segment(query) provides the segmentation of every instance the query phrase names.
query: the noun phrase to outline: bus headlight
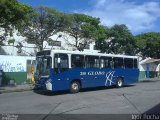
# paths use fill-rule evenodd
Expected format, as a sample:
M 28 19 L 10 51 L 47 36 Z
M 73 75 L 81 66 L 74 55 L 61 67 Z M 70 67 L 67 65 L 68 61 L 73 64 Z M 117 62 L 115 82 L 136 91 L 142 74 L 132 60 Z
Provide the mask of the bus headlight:
M 53 80 L 49 79 L 46 81 L 46 89 L 48 90 L 52 90 L 52 82 L 51 81 Z

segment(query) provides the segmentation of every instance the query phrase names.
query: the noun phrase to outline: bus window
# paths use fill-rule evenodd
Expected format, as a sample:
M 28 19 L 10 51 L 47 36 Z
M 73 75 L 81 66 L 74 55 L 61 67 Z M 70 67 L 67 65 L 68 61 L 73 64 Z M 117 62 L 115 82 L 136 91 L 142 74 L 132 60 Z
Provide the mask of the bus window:
M 124 68 L 124 65 L 123 58 L 114 57 L 113 60 L 114 64 L 114 68 Z
M 39 74 L 48 75 L 50 74 L 50 69 L 52 66 L 52 58 L 48 56 L 44 56 L 46 57 L 37 57 L 36 60 L 37 64 L 36 62 L 37 66 L 36 64 L 36 74 L 39 75 Z
M 104 68 L 111 68 L 112 66 L 112 58 L 110 57 L 101 57 L 100 60 L 100 64 L 101 66 L 99 67 Z
M 78 67 L 83 68 L 84 66 L 84 56 L 82 55 L 71 55 L 71 67 Z
M 68 59 L 68 55 L 66 54 L 55 54 L 54 57 L 54 65 L 55 71 L 56 73 L 60 73 L 63 72 L 69 68 Z M 58 58 L 60 58 L 60 63 L 58 63 Z
M 134 59 L 134 68 L 138 68 L 137 59 Z
M 131 58 L 126 58 L 124 59 L 125 67 L 126 68 L 133 68 L 133 59 Z
M 97 56 L 87 56 L 85 57 L 86 63 L 86 68 L 99 68 L 99 57 Z
M 105 66 L 105 62 L 104 64 L 105 60 L 104 59 L 100 59 L 100 68 L 104 68 Z

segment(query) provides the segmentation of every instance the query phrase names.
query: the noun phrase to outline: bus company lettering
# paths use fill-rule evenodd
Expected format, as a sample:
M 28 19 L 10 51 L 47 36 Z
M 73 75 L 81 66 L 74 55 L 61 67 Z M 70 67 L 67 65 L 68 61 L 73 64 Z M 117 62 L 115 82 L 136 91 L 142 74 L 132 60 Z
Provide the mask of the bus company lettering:
M 109 72 L 101 71 L 90 71 L 88 72 L 80 72 L 80 75 L 84 76 L 88 75 L 89 76 L 99 75 L 97 76 L 105 75 L 106 79 L 105 84 L 105 86 L 110 85 L 110 87 L 113 83 L 114 85 L 113 79 L 115 76 L 114 77 L 115 71 L 107 71 Z
M 103 71 L 90 71 L 88 72 L 80 72 L 80 75 L 87 75 L 91 76 L 94 75 L 92 76 L 97 75 L 105 75 L 105 72 Z

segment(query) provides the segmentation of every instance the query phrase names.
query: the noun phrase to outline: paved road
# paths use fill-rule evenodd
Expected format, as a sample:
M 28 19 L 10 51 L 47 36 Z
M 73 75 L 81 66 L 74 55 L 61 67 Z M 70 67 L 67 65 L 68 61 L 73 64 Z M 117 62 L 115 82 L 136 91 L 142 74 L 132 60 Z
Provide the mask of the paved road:
M 82 114 L 135 114 L 148 113 L 153 112 L 160 113 L 160 81 L 154 81 L 152 82 L 148 82 L 138 83 L 134 85 L 125 87 L 119 89 L 113 88 L 102 89 L 101 87 L 100 89 L 84 90 L 77 94 L 70 94 L 66 92 L 64 93 L 53 93 L 39 92 L 37 93 L 33 91 L 32 91 L 9 93 L 0 94 L 0 113 L 4 113 L 25 114 L 44 114 L 42 115 L 38 115 L 38 119 L 46 119 L 48 120 L 50 118 L 49 114 L 59 115 L 57 119 L 68 120 L 66 116 L 64 117 L 60 117 L 60 115 L 67 114 L 73 114 L 77 115 Z M 82 118 L 85 116 L 81 115 L 77 118 L 82 117 Z

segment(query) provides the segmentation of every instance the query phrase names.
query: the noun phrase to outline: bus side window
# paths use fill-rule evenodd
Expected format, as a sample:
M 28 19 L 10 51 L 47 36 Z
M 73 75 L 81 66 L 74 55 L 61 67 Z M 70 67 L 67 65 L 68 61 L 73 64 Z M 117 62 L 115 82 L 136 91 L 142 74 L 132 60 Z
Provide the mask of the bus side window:
M 124 58 L 125 69 L 126 68 L 133 68 L 134 67 L 134 63 L 132 58 Z
M 113 70 L 114 66 L 114 61 L 110 61 L 110 68 L 112 68 Z
M 82 55 L 71 55 L 71 66 L 72 68 L 75 67 L 83 68 L 84 66 L 84 56 Z
M 68 56 L 67 54 L 55 54 L 54 57 L 54 65 L 55 73 L 60 73 L 65 71 L 69 69 Z M 60 58 L 60 63 L 58 63 L 58 58 Z
M 100 61 L 100 68 L 104 68 L 105 67 L 104 63 L 104 59 L 101 58 Z
M 97 56 L 87 56 L 85 57 L 86 63 L 86 68 L 99 68 L 99 57 Z
M 111 68 L 112 66 L 112 58 L 110 57 L 100 57 L 100 67 L 103 68 Z
M 123 58 L 114 57 L 113 60 L 114 64 L 114 68 L 124 68 L 124 65 Z

